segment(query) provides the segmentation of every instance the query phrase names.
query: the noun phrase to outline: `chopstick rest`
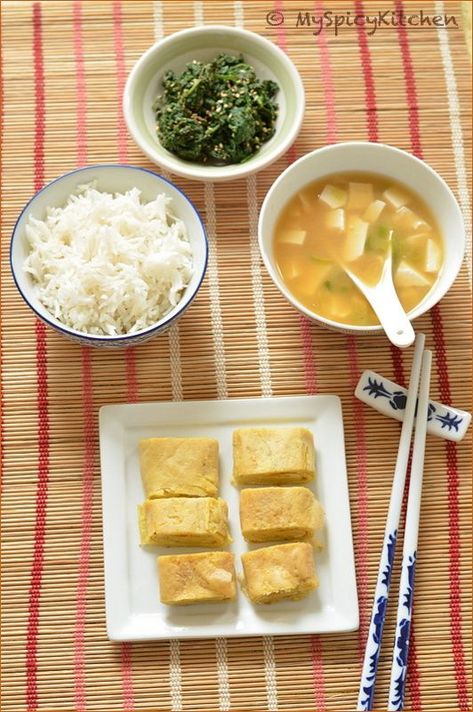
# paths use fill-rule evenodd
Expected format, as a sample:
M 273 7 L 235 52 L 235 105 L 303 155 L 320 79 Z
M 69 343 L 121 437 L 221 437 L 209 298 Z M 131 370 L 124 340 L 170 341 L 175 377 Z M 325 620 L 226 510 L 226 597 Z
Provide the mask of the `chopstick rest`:
M 404 418 L 407 398 L 407 389 L 400 386 L 372 370 L 365 370 L 361 376 L 355 391 L 356 397 L 382 414 L 402 422 Z M 466 433 L 471 421 L 471 414 L 465 411 L 441 404 L 435 401 L 429 401 L 428 411 L 427 432 L 438 437 L 458 442 L 462 440 Z

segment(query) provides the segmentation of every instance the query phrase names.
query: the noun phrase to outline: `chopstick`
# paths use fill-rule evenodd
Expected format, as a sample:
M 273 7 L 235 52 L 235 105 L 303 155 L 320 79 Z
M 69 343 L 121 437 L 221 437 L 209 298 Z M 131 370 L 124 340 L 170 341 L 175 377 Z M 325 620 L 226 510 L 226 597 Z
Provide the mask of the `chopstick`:
M 423 355 L 414 441 L 405 528 L 400 586 L 398 603 L 396 628 L 391 675 L 388 710 L 395 711 L 403 709 L 408 658 L 409 640 L 414 589 L 416 559 L 420 514 L 421 499 L 428 411 L 432 354 L 426 350 Z
M 357 710 L 372 710 L 379 656 L 393 563 L 407 470 L 412 432 L 414 423 L 422 360 L 425 342 L 424 334 L 418 334 L 416 338 L 404 419 L 402 426 L 386 524 L 368 636 L 366 645 L 359 691 Z

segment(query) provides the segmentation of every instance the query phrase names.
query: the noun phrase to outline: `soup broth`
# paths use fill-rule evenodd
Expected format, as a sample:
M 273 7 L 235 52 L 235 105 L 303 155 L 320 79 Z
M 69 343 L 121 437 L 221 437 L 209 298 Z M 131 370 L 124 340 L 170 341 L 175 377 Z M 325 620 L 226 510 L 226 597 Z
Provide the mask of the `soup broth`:
M 432 215 L 423 200 L 407 187 L 380 175 L 361 173 L 344 173 L 329 176 L 309 184 L 292 197 L 282 211 L 276 226 L 274 238 L 274 251 L 277 265 L 283 280 L 295 297 L 310 310 L 333 321 L 356 325 L 376 325 L 380 322 L 368 302 L 344 271 L 342 265 L 346 264 L 365 284 L 374 285 L 379 281 L 390 242 L 392 249 L 393 279 L 397 293 L 405 311 L 409 312 L 421 302 L 438 278 L 443 262 L 443 242 Z

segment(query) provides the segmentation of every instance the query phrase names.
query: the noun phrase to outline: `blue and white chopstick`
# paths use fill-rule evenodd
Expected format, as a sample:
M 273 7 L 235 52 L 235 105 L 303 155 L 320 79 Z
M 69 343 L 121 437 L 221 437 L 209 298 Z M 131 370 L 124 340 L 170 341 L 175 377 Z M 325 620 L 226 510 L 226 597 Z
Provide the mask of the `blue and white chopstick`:
M 405 687 L 408 659 L 409 640 L 414 589 L 416 558 L 419 525 L 427 423 L 429 401 L 430 379 L 432 355 L 430 351 L 425 351 L 423 356 L 414 441 L 405 528 L 397 618 L 390 687 L 388 711 L 397 711 L 403 709 Z
M 405 412 L 401 433 L 388 513 L 372 612 L 362 671 L 357 710 L 371 710 L 373 705 L 375 683 L 387 602 L 388 598 L 397 534 L 401 512 L 411 441 L 416 409 L 416 405 L 425 339 L 424 334 L 418 334 L 416 338 Z

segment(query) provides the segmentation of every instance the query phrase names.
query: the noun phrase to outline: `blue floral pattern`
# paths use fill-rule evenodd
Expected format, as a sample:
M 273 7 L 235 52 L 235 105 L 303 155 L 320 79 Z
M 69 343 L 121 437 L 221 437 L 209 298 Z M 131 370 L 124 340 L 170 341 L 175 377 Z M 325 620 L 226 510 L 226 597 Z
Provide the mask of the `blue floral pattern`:
M 406 614 L 399 622 L 397 628 L 397 634 L 395 644 L 395 660 L 399 669 L 399 674 L 394 683 L 394 696 L 390 702 L 390 708 L 394 710 L 402 710 L 403 708 L 406 677 L 408 661 L 409 639 L 412 611 L 412 605 L 415 573 L 416 557 L 416 551 L 408 559 L 407 571 L 408 577 L 406 588 L 402 593 L 403 599 L 403 605 L 406 609 Z
M 446 427 L 449 431 L 453 429 L 458 432 L 460 424 L 461 424 L 463 419 L 456 415 L 453 415 L 447 412 L 445 415 L 437 415 L 436 420 L 440 422 L 442 429 Z
M 381 583 L 385 588 L 385 592 L 376 599 L 374 607 L 374 613 L 370 633 L 374 645 L 370 645 L 374 652 L 370 655 L 369 671 L 365 678 L 365 683 L 362 689 L 366 697 L 360 701 L 360 705 L 361 709 L 366 710 L 372 709 L 376 676 L 376 672 L 379 658 L 381 641 L 388 598 L 388 594 L 394 559 L 397 534 L 396 530 L 388 536 L 386 546 L 386 551 L 382 553 L 386 560 L 386 564 L 382 572 L 382 578 Z
M 388 389 L 383 381 L 370 377 L 368 379 L 368 385 L 362 389 L 375 399 L 381 397 L 387 399 L 393 410 L 405 410 L 407 399 L 406 395 L 404 391 Z M 436 420 L 441 423 L 441 428 L 449 431 L 453 430 L 458 433 L 459 427 L 463 420 L 459 415 L 452 414 L 447 411 L 442 413 L 437 411 L 436 407 L 433 403 L 429 402 L 428 413 L 428 421 Z M 416 405 L 416 413 L 417 411 L 417 403 Z

